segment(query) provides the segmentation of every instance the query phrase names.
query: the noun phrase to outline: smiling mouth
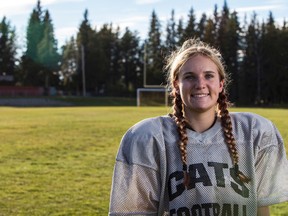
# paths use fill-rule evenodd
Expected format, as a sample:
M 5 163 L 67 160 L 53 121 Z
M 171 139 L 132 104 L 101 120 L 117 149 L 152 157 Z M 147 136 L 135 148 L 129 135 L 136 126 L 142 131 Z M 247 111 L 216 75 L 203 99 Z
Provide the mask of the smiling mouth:
M 203 93 L 199 94 L 193 94 L 192 97 L 197 98 L 202 98 L 210 95 L 208 94 L 210 93 Z

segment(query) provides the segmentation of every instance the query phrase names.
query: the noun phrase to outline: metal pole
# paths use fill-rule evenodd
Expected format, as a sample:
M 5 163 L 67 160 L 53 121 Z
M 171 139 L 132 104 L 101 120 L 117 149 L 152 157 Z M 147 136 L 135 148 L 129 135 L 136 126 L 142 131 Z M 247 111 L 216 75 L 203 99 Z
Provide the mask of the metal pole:
M 146 51 L 147 47 L 146 46 L 146 42 L 144 42 L 144 60 L 143 75 L 143 86 L 145 89 L 146 85 L 146 77 L 147 67 L 146 69 L 147 65 L 145 64 L 147 64 L 146 60 L 147 62 L 147 55 Z
M 83 87 L 82 85 L 83 89 L 83 95 L 85 98 L 86 94 L 86 85 L 85 70 L 85 58 L 84 47 L 85 46 L 81 45 L 81 50 L 82 66 L 82 81 Z

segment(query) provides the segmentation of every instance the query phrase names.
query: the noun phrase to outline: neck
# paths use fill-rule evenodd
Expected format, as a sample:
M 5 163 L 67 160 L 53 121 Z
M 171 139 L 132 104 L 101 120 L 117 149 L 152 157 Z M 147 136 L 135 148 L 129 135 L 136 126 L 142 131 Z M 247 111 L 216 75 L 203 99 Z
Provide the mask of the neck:
M 185 118 L 190 127 L 195 131 L 200 133 L 205 131 L 212 127 L 215 121 L 216 115 L 215 111 L 213 110 L 212 112 L 196 113 L 198 114 L 193 113 L 193 114 L 189 112 L 190 113 L 186 113 L 185 111 Z

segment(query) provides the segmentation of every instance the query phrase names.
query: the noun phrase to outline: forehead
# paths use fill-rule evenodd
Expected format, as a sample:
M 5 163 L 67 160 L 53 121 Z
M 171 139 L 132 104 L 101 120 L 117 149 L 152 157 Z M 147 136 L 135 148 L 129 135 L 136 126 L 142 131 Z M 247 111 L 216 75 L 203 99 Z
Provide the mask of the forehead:
M 209 58 L 205 56 L 201 55 L 197 55 L 188 59 L 183 65 L 180 70 L 180 73 L 191 72 L 197 73 L 210 71 L 211 72 L 218 72 L 218 68 L 216 64 Z

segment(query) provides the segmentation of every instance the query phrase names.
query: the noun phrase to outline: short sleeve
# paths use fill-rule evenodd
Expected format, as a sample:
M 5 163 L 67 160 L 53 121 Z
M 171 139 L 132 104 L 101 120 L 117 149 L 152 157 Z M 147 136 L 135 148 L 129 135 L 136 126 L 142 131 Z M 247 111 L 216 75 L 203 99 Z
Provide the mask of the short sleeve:
M 161 180 L 159 170 L 159 157 L 160 152 L 159 147 L 159 139 L 155 133 L 151 129 L 150 125 L 142 122 L 142 123 L 131 128 L 124 136 L 121 142 L 118 152 L 114 169 L 110 199 L 109 215 L 154 215 L 158 215 L 159 203 L 161 191 Z
M 258 206 L 267 206 L 283 202 L 288 201 L 288 166 L 286 154 L 283 140 L 279 132 L 275 126 L 270 122 L 270 129 L 265 131 L 261 137 L 260 144 L 263 148 L 260 147 L 257 157 L 256 164 L 255 163 L 256 169 L 257 192 L 258 196 Z
M 159 202 L 157 182 L 158 177 L 156 171 L 137 165 L 129 165 L 125 163 L 117 161 L 116 163 L 110 200 L 110 204 L 109 215 L 157 215 L 158 206 Z

